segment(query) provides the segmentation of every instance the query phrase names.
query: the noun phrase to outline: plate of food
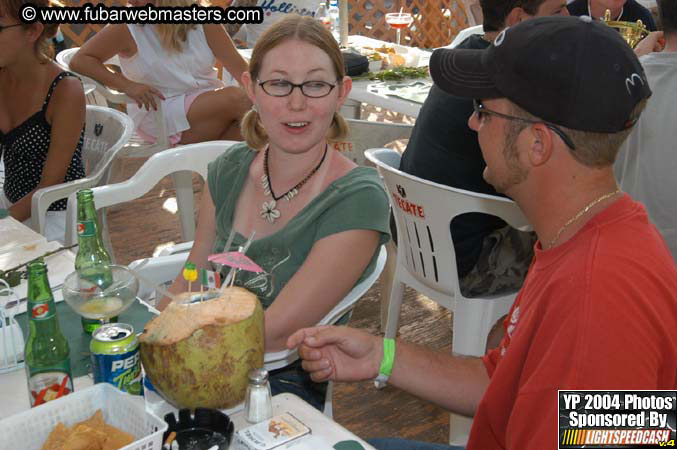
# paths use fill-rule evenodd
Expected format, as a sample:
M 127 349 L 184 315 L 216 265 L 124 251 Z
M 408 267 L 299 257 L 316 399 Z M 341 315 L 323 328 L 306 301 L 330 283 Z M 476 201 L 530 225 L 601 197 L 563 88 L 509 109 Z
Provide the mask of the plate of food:
M 370 72 L 397 67 L 418 67 L 422 50 L 415 48 L 398 45 L 384 44 L 378 47 L 363 46 L 358 49 L 360 53 L 368 58 L 370 62 Z

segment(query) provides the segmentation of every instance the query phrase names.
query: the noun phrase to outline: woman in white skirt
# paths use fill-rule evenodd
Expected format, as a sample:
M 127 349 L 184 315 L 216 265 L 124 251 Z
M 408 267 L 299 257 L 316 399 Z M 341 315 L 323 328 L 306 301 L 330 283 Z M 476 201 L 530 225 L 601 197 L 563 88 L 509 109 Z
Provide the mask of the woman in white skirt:
M 154 111 L 161 101 L 166 130 L 171 145 L 222 139 L 241 140 L 239 121 L 251 104 L 243 90 L 230 80 L 230 87 L 218 78 L 214 65 L 216 60 L 220 61 L 233 79 L 239 81 L 242 73 L 247 70 L 247 63 L 238 53 L 221 24 L 112 24 L 106 26 L 83 45 L 70 61 L 70 68 L 76 72 L 88 76 L 109 87 L 126 94 L 135 102 L 128 105 L 128 113 L 135 122 L 138 134 L 148 141 L 155 142 L 158 133 Z M 196 3 L 192 0 L 155 0 L 155 6 L 189 6 Z M 104 62 L 116 55 L 119 56 L 122 73 L 113 73 L 104 66 Z M 146 0 L 133 0 L 130 6 L 143 6 Z

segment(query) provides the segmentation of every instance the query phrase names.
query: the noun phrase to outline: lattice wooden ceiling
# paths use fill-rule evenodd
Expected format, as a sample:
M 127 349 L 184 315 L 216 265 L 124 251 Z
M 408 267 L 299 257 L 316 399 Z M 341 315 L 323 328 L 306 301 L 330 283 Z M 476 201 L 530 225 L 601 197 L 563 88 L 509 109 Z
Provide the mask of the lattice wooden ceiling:
M 414 14 L 414 22 L 410 28 L 402 31 L 402 44 L 424 48 L 433 48 L 449 44 L 455 35 L 462 29 L 469 25 L 463 3 L 455 0 L 440 0 L 436 1 L 422 0 L 368 0 L 359 2 L 353 1 L 349 2 L 349 33 L 363 35 L 392 42 L 396 40 L 395 30 L 389 28 L 384 17 L 386 12 L 397 12 L 401 9 Z

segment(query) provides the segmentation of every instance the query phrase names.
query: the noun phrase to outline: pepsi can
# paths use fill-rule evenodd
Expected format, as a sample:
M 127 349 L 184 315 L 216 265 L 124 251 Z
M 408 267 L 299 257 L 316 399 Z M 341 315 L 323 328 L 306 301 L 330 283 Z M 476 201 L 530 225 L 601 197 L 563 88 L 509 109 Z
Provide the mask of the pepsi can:
M 139 347 L 139 343 L 132 325 L 121 323 L 110 323 L 102 326 L 93 332 L 90 348 L 92 363 L 92 369 L 95 383 L 107 382 L 125 392 L 137 395 L 143 394 Z

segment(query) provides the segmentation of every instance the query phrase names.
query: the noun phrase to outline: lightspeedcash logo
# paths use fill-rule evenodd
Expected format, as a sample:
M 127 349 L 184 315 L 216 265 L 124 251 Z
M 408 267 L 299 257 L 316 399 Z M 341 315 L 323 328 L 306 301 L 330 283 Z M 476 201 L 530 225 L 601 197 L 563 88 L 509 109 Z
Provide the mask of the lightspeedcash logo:
M 179 24 L 234 23 L 238 24 L 255 23 L 262 23 L 264 14 L 261 7 L 229 7 L 225 9 L 214 6 L 202 6 L 194 5 L 183 7 L 165 7 L 148 4 L 144 6 L 132 7 L 107 6 L 101 3 L 95 5 L 89 3 L 76 7 L 39 7 L 31 3 L 27 3 L 20 8 L 20 17 L 23 22 L 28 23 L 40 22 L 46 24 L 59 23 L 72 24 Z

